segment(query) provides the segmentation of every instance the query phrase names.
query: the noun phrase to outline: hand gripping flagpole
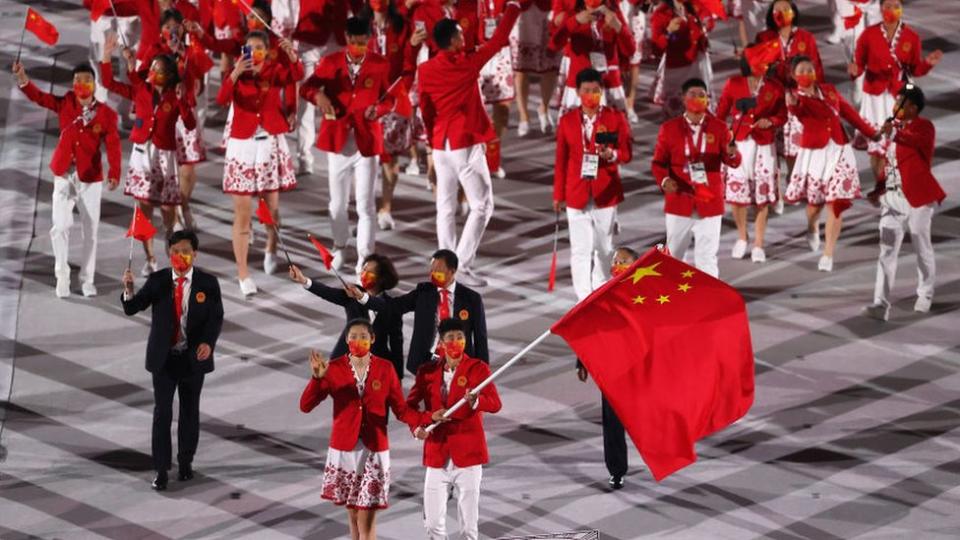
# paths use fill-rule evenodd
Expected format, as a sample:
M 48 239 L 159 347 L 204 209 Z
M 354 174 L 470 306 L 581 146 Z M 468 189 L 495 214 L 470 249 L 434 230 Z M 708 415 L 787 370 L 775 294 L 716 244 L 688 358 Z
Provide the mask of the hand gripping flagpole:
M 250 3 L 245 0 L 238 0 L 240 4 L 242 4 L 247 11 L 263 24 L 266 30 L 273 34 L 277 37 L 282 39 L 283 37 L 268 24 L 252 7 Z
M 468 393 L 476 397 L 481 390 L 491 383 L 505 371 L 548 337 L 552 332 L 548 329 L 533 341 L 516 354 L 508 361 L 489 376 Z M 447 419 L 456 411 L 467 403 L 466 395 L 445 412 L 442 418 Z M 424 430 L 428 433 L 432 432 L 441 422 L 435 422 L 429 426 Z
M 116 22 L 117 26 L 116 32 L 119 38 L 121 43 L 125 49 L 128 49 L 129 47 L 123 34 L 120 30 L 119 19 L 113 0 L 108 0 L 113 14 L 114 21 Z

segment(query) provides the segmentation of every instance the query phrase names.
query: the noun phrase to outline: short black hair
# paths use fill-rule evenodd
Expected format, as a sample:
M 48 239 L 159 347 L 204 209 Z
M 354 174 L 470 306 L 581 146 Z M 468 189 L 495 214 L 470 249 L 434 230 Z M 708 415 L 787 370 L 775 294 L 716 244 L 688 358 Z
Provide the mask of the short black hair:
M 774 16 L 774 7 L 779 0 L 774 0 L 769 6 L 766 17 L 766 23 L 767 29 L 775 31 L 778 30 Z M 800 27 L 800 12 L 796 3 L 794 0 L 784 0 L 790 3 L 794 16 L 791 23 L 792 26 L 796 27 Z
M 72 71 L 72 75 L 75 75 L 79 73 L 89 73 L 96 81 L 96 73 L 92 66 L 88 63 L 80 63 L 74 67 Z
M 199 244 L 198 236 L 194 231 L 187 229 L 184 229 L 173 232 L 168 238 L 168 248 L 181 241 L 185 240 L 189 241 L 194 251 L 198 250 Z
M 245 42 L 251 39 L 259 39 L 265 46 L 270 47 L 270 40 L 269 36 L 265 31 L 259 30 L 253 30 L 255 31 L 248 32 L 245 38 Z
M 576 86 L 578 90 L 582 84 L 589 82 L 595 82 L 602 85 L 603 77 L 600 72 L 592 68 L 584 68 L 576 74 Z
M 795 70 L 798 65 L 805 62 L 813 63 L 812 58 L 806 55 L 797 55 L 792 58 L 790 62 L 790 69 L 791 73 Z
M 262 15 L 265 21 L 269 26 L 272 22 L 272 13 L 271 4 L 266 0 L 255 0 L 251 5 L 251 9 L 255 9 L 259 11 Z M 249 16 L 255 17 L 253 14 Z
M 707 84 L 700 78 L 690 78 L 683 83 L 682 88 L 682 93 L 686 93 L 689 89 L 694 88 L 701 88 L 708 92 Z
M 174 8 L 170 8 L 163 11 L 161 15 L 160 21 L 160 25 L 162 26 L 171 19 L 175 20 L 178 24 L 182 24 L 184 19 L 182 13 L 178 10 Z
M 446 249 L 440 249 L 433 253 L 432 259 L 439 259 L 443 260 L 448 268 L 455 271 L 458 268 L 459 260 L 457 256 L 453 251 Z
M 446 49 L 450 47 L 453 38 L 460 29 L 458 24 L 454 19 L 445 18 L 436 23 L 433 30 L 433 37 L 435 42 L 440 49 Z
M 356 318 L 347 322 L 345 329 L 345 334 L 348 334 L 351 329 L 356 326 L 362 326 L 367 329 L 371 336 L 375 338 L 375 334 L 374 329 L 372 324 L 369 320 L 362 318 Z
M 399 279 L 398 273 L 392 261 L 386 256 L 379 254 L 373 253 L 366 256 L 363 260 L 363 264 L 373 261 L 377 266 L 377 280 L 379 287 L 382 291 L 390 290 L 397 286 Z
M 347 19 L 345 27 L 346 35 L 351 36 L 369 36 L 371 32 L 370 24 L 369 20 L 356 17 L 351 17 Z
M 619 252 L 617 251 L 622 251 L 628 254 L 632 259 L 636 260 L 640 258 L 640 254 L 634 249 L 628 246 L 618 246 L 614 249 L 614 253 Z
M 898 91 L 898 96 L 903 96 L 905 100 L 912 102 L 917 107 L 918 112 L 922 112 L 925 107 L 925 95 L 920 87 L 912 83 L 907 83 Z
M 454 318 L 448 318 L 441 321 L 438 326 L 438 335 L 441 339 L 447 332 L 456 331 L 466 332 L 465 325 L 462 321 Z

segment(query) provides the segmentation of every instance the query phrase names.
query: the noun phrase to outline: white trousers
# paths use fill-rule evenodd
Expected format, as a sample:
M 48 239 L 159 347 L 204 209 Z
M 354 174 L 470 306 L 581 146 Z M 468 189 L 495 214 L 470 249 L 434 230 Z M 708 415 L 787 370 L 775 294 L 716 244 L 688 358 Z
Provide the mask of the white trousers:
M 59 279 L 69 280 L 70 270 L 68 259 L 70 230 L 73 224 L 73 211 L 75 206 L 80 214 L 82 241 L 82 247 L 79 277 L 82 284 L 93 284 L 96 264 L 97 236 L 100 217 L 102 182 L 88 183 L 81 182 L 74 171 L 63 177 L 55 177 L 52 198 L 52 225 L 50 233 L 55 262 L 55 276 Z
M 314 161 L 312 150 L 316 142 L 317 125 L 316 114 L 316 107 L 313 103 L 302 99 L 297 108 L 297 157 L 300 162 L 312 165 Z M 326 45 L 319 47 L 301 43 L 300 48 L 301 59 L 305 69 L 305 77 L 309 78 L 314 73 L 316 66 L 325 55 L 334 52 L 340 48 L 332 36 Z
M 374 188 L 378 167 L 378 156 L 364 157 L 359 152 L 355 150 L 349 155 L 331 152 L 327 153 L 328 159 L 330 198 L 328 208 L 330 214 L 333 239 L 336 247 L 344 247 L 349 239 L 349 228 L 348 207 L 352 183 L 355 190 L 356 210 L 358 215 L 357 234 L 357 252 L 360 261 L 373 252 L 375 243 L 375 233 L 374 220 L 376 213 Z
M 424 484 L 424 522 L 428 540 L 446 540 L 446 509 L 451 487 L 456 488 L 460 540 L 477 540 L 479 536 L 478 528 L 480 487 L 482 476 L 482 466 L 478 465 L 464 468 L 457 467 L 449 460 L 444 468 L 426 468 Z
M 667 246 L 672 256 L 679 260 L 683 260 L 692 238 L 694 242 L 694 266 L 704 272 L 716 278 L 719 274 L 717 257 L 721 228 L 722 215 L 704 218 L 680 216 L 666 213 L 665 218 L 666 224 Z
M 894 284 L 899 254 L 906 228 L 908 228 L 917 258 L 918 276 L 917 297 L 932 300 L 934 292 L 935 274 L 935 256 L 931 236 L 931 224 L 935 206 L 931 204 L 918 208 L 911 208 L 905 213 L 901 213 L 886 205 L 882 206 L 879 226 L 880 232 L 880 247 L 874 296 L 874 303 L 889 306 L 889 296 Z
M 494 204 L 491 178 L 485 155 L 485 144 L 478 144 L 455 150 L 451 150 L 447 141 L 445 149 L 433 149 L 433 156 L 437 179 L 436 194 L 438 248 L 454 250 L 459 258 L 460 268 L 470 268 L 474 260 L 484 232 L 493 214 Z M 463 188 L 469 208 L 469 212 L 458 243 L 456 229 L 456 216 L 458 205 L 458 185 Z
M 140 26 L 138 17 L 115 17 L 104 15 L 96 21 L 91 21 L 89 60 L 91 65 L 95 68 L 100 65 L 107 32 L 113 31 L 118 33 L 120 40 L 117 47 L 123 47 L 124 42 L 135 51 L 139 40 Z M 95 96 L 98 101 L 106 103 L 108 95 L 106 88 L 102 86 L 98 72 L 96 79 L 96 91 Z
M 570 238 L 570 260 L 573 285 L 578 301 L 582 300 L 609 278 L 608 270 L 613 254 L 613 237 L 618 207 L 596 208 L 591 200 L 584 209 L 579 210 L 568 207 L 566 211 L 568 221 Z

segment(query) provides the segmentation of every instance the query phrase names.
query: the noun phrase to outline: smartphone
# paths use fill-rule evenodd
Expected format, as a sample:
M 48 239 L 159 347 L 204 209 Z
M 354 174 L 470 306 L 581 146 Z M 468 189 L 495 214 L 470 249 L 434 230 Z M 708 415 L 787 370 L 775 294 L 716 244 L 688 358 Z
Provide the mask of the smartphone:
M 252 58 L 252 48 L 248 45 L 243 45 L 241 51 L 242 49 L 242 58 L 248 60 Z
M 601 133 L 596 133 L 595 138 L 595 143 L 598 144 L 610 145 L 614 145 L 614 146 L 618 144 L 618 136 L 617 132 L 603 132 Z
M 414 20 L 416 31 L 421 32 L 425 32 L 426 30 L 426 25 L 424 21 L 420 20 L 416 20 L 415 22 Z

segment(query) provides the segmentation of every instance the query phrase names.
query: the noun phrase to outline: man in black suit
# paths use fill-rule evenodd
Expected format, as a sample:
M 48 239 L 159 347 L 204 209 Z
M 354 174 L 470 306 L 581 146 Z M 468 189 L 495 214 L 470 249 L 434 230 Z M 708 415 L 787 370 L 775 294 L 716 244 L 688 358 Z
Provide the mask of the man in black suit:
M 456 282 L 456 274 L 459 262 L 456 254 L 452 250 L 441 249 L 434 253 L 431 260 L 430 281 L 419 283 L 415 289 L 403 295 L 387 299 L 377 296 L 367 295 L 355 287 L 348 287 L 349 294 L 374 311 L 390 310 L 401 315 L 414 311 L 414 328 L 407 357 L 407 370 L 416 375 L 419 366 L 432 360 L 438 343 L 438 322 L 452 317 L 463 322 L 467 342 L 465 350 L 468 356 L 489 362 L 485 314 L 481 296 L 475 291 L 466 286 Z
M 152 453 L 156 475 L 151 487 L 157 491 L 166 490 L 172 460 L 171 439 L 172 407 L 175 392 L 179 392 L 178 451 L 179 480 L 186 481 L 193 478 L 192 461 L 197 448 L 199 433 L 199 401 L 205 374 L 214 371 L 214 350 L 222 327 L 223 309 L 217 278 L 192 266 L 198 247 L 197 235 L 191 231 L 178 231 L 169 236 L 168 245 L 172 268 L 154 271 L 140 290 L 134 293 L 134 275 L 128 267 L 123 276 L 124 291 L 121 298 L 124 311 L 129 317 L 152 307 L 152 323 L 147 345 L 146 368 L 152 375 L 155 401 L 152 430 Z

